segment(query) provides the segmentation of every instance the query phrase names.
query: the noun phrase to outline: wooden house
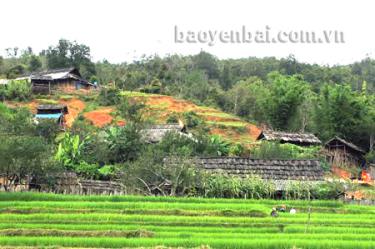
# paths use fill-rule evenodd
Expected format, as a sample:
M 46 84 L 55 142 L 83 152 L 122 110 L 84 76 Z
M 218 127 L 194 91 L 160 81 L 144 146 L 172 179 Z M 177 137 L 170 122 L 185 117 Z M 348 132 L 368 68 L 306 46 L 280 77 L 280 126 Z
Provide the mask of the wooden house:
M 321 144 L 321 142 L 314 134 L 308 133 L 298 133 L 284 132 L 267 130 L 263 130 L 258 137 L 257 140 L 276 141 L 280 142 L 281 143 L 289 143 L 301 146 L 306 146 L 317 145 Z
M 327 161 L 333 165 L 337 166 L 342 165 L 350 166 L 365 167 L 365 162 L 364 155 L 367 153 L 363 149 L 341 138 L 336 136 L 325 143 L 325 152 Z
M 65 68 L 63 69 L 58 69 L 41 72 L 32 73 L 29 77 L 32 87 L 32 91 L 36 93 L 51 93 L 56 90 L 65 91 L 73 91 L 81 89 L 90 90 L 96 88 L 96 85 L 82 78 L 81 74 L 77 68 Z
M 35 116 L 36 120 L 45 119 L 49 119 L 56 120 L 57 123 L 62 126 L 65 126 L 65 120 L 64 116 L 68 113 L 68 109 L 66 105 L 39 105 L 37 108 L 37 113 Z

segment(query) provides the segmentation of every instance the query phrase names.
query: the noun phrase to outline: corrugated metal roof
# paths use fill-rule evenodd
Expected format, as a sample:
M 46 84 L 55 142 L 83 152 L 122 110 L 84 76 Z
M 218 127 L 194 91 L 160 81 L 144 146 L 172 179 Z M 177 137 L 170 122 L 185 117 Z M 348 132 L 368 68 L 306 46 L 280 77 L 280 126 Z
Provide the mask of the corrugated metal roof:
M 37 114 L 34 116 L 38 119 L 58 119 L 63 115 L 60 113 L 56 113 L 58 114 Z

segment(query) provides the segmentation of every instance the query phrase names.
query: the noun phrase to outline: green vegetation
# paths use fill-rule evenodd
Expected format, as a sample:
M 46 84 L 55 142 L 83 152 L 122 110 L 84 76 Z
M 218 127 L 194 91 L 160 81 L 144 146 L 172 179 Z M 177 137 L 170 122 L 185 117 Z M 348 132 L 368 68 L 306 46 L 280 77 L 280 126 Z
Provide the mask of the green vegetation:
M 130 247 L 137 248 L 161 246 L 190 248 L 204 245 L 210 248 L 281 248 L 369 248 L 374 248 L 375 242 L 373 221 L 375 213 L 375 208 L 367 206 L 346 205 L 337 201 L 295 201 L 215 199 L 129 196 L 83 196 L 28 193 L 0 193 L 0 242 L 1 246 L 32 247 L 66 247 L 117 248 Z M 288 209 L 295 206 L 298 214 L 279 213 L 279 217 L 275 218 L 269 215 L 271 208 L 285 204 Z M 308 212 L 310 206 L 311 218 L 308 222 Z
M 10 100 L 25 101 L 31 98 L 31 86 L 30 82 L 27 81 L 29 80 L 10 80 L 7 85 L 0 85 L 0 100 Z
M 257 147 L 252 148 L 250 152 L 253 158 L 268 159 L 314 159 L 319 157 L 319 153 L 320 147 L 318 146 L 303 147 L 292 144 L 282 144 L 275 142 L 263 142 Z

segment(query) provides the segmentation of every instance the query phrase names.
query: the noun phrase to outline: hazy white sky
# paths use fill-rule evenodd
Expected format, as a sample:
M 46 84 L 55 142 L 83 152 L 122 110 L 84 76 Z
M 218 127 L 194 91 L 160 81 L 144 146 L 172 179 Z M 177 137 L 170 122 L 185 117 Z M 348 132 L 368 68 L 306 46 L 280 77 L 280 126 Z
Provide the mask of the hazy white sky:
M 262 57 L 267 56 L 285 57 L 292 53 L 299 61 L 324 64 L 346 64 L 364 58 L 367 54 L 374 59 L 375 53 L 375 34 L 374 23 L 375 1 L 338 1 L 318 0 L 308 1 L 268 1 L 241 1 L 231 0 L 227 1 L 163 0 L 138 1 L 112 0 L 3 0 L 0 3 L 0 54 L 5 54 L 4 50 L 9 47 L 25 48 L 30 45 L 36 52 L 55 44 L 61 37 L 91 46 L 93 60 L 101 60 L 105 58 L 112 62 L 131 61 L 143 55 L 176 53 L 185 55 L 198 53 L 202 49 L 222 58 L 236 58 L 252 56 Z M 263 30 L 267 24 L 273 30 L 304 30 L 308 31 L 337 30 L 344 32 L 345 44 L 339 44 L 237 44 L 229 44 L 219 43 L 212 46 L 200 44 L 175 43 L 174 30 L 175 25 L 184 30 L 240 30 L 243 24 L 249 30 Z

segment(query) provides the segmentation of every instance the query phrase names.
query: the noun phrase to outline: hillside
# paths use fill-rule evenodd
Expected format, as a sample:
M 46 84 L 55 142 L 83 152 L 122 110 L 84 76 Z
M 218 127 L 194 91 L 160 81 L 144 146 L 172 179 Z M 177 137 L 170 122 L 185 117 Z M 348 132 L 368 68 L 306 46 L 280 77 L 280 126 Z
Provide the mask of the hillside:
M 224 112 L 214 108 L 203 106 L 199 106 L 189 101 L 175 98 L 170 96 L 154 94 L 148 94 L 137 92 L 130 92 L 124 91 L 122 95 L 131 99 L 134 99 L 145 104 L 145 115 L 156 124 L 163 124 L 167 122 L 167 117 L 173 113 L 180 114 L 187 112 L 195 112 L 205 122 L 206 126 L 210 129 L 210 133 L 214 135 L 219 135 L 223 138 L 235 143 L 239 143 L 248 145 L 255 141 L 256 137 L 260 134 L 260 129 L 255 125 L 245 121 L 238 117 Z M 126 121 L 121 119 L 116 113 L 116 107 L 112 106 L 100 106 L 94 101 L 96 93 L 90 95 L 86 92 L 82 93 L 46 96 L 42 98 L 35 98 L 31 101 L 27 102 L 21 102 L 7 101 L 8 106 L 24 106 L 29 107 L 32 113 L 36 113 L 36 109 L 39 104 L 67 104 L 70 113 L 66 117 L 67 126 L 71 127 L 80 114 L 93 125 L 100 128 L 110 124 L 119 125 L 123 125 Z

